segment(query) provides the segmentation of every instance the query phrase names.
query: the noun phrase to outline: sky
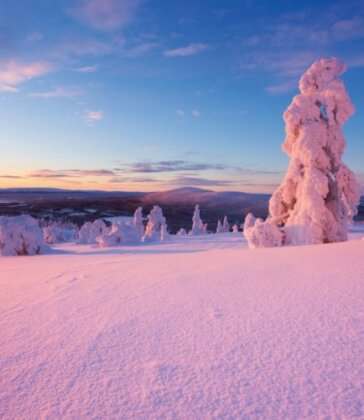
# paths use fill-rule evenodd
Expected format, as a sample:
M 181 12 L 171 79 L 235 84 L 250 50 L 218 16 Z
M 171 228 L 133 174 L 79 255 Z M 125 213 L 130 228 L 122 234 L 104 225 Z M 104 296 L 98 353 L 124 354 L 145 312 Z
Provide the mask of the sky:
M 0 187 L 35 187 L 106 190 L 153 191 L 189 186 L 211 189 L 271 193 L 281 181 L 288 164 L 288 158 L 281 149 L 285 134 L 282 114 L 298 91 L 298 79 L 317 58 L 335 56 L 344 61 L 349 69 L 342 77 L 357 111 L 344 127 L 347 144 L 344 160 L 355 172 L 364 192 L 364 2 L 350 0 L 329 2 L 303 1 L 212 0 L 185 2 L 157 0 L 0 0 Z

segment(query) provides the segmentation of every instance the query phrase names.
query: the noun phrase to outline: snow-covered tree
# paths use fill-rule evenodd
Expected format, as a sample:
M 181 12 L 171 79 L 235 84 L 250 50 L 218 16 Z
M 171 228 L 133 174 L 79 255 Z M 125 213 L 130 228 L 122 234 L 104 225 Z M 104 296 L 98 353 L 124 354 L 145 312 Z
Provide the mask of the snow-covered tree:
M 52 222 L 46 222 L 43 228 L 44 241 L 48 244 L 54 244 L 59 243 L 70 242 L 75 240 L 78 234 L 78 230 L 77 226 L 71 223 L 66 223 L 50 221 Z
M 230 230 L 230 225 L 228 221 L 227 216 L 225 216 L 223 220 L 222 231 L 226 233 L 228 233 Z
M 239 233 L 239 229 L 237 224 L 234 224 L 232 227 L 232 232 L 235 233 Z
M 162 209 L 158 206 L 154 205 L 148 217 L 148 222 L 145 231 L 145 233 L 142 239 L 143 242 L 152 242 L 161 240 L 161 230 L 163 225 L 165 225 L 166 221 L 163 215 Z M 166 225 L 164 229 L 168 229 Z
M 98 219 L 93 222 L 86 222 L 81 228 L 79 232 L 79 237 L 77 242 L 81 244 L 97 244 L 96 238 L 105 235 L 108 231 L 108 230 L 104 221 L 100 219 Z
M 216 233 L 223 233 L 223 226 L 220 220 L 218 220 L 216 231 Z
M 145 228 L 143 223 L 142 208 L 143 207 L 138 207 L 135 212 L 133 218 L 133 224 L 138 233 L 140 237 L 140 239 L 142 238 L 145 232 Z
M 187 235 L 187 231 L 183 228 L 180 228 L 176 235 L 179 236 L 183 236 Z
M 170 236 L 168 230 L 167 224 L 164 222 L 161 227 L 161 234 L 160 236 L 161 242 L 166 242 L 170 240 Z
M 265 221 L 259 218 L 256 219 L 250 212 L 246 217 L 244 225 L 244 235 L 248 243 L 250 248 L 261 248 L 265 247 L 278 246 L 282 245 L 283 234 L 279 229 L 275 222 L 272 218 L 269 218 Z
M 110 247 L 120 245 L 127 245 L 136 244 L 140 243 L 140 231 L 137 226 L 136 227 L 132 221 L 132 223 L 120 222 L 114 222 L 109 230 L 104 230 L 102 234 L 96 238 L 96 242 L 102 247 Z
M 199 235 L 205 233 L 204 230 L 205 227 L 203 221 L 201 220 L 200 213 L 199 205 L 196 205 L 192 219 L 193 225 L 192 223 L 192 228 L 189 232 L 189 235 L 194 235 L 192 236 Z
M 266 222 L 268 231 L 274 230 L 271 225 L 280 225 L 283 232 L 281 244 L 316 244 L 343 241 L 347 239 L 347 227 L 356 211 L 359 200 L 359 187 L 352 172 L 341 160 L 345 146 L 345 141 L 341 127 L 353 113 L 354 109 L 342 81 L 339 77 L 346 69 L 345 65 L 336 58 L 319 59 L 301 77 L 299 85 L 300 92 L 293 100 L 283 115 L 286 126 L 286 137 L 282 149 L 292 158 L 282 183 L 270 199 L 269 208 L 270 215 Z M 251 220 L 250 225 L 245 227 L 247 238 L 262 238 L 261 232 L 266 229 L 262 223 L 257 221 L 251 227 Z M 272 238 L 272 243 L 265 239 L 263 241 L 265 247 L 278 245 L 275 234 L 267 235 Z
M 0 217 L 0 255 L 5 256 L 28 255 L 33 255 L 42 253 L 45 248 L 45 244 L 42 230 L 39 226 L 37 220 L 27 215 L 23 215 L 12 217 L 4 216 Z

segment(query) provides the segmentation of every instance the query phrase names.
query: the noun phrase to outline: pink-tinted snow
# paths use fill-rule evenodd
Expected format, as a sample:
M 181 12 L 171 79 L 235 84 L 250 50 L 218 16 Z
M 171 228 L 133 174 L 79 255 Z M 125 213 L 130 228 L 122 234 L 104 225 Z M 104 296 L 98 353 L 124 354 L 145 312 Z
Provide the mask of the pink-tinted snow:
M 239 234 L 174 237 L 169 243 L 102 249 L 84 245 L 57 245 L 55 254 L 32 257 L 5 257 L 0 259 L 0 417 L 5 419 L 66 418 L 174 418 L 200 419 L 205 418 L 352 418 L 364 416 L 364 240 L 325 245 L 248 250 Z

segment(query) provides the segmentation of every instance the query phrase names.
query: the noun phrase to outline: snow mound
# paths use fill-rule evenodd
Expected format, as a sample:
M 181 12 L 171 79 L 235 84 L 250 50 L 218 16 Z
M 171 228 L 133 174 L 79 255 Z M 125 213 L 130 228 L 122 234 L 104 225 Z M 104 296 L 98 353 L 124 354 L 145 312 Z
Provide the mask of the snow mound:
M 127 223 L 121 222 L 117 222 L 112 225 L 110 230 L 104 232 L 103 234 L 96 238 L 96 242 L 102 247 L 108 247 L 120 245 L 127 245 L 140 243 L 140 231 L 133 225 Z

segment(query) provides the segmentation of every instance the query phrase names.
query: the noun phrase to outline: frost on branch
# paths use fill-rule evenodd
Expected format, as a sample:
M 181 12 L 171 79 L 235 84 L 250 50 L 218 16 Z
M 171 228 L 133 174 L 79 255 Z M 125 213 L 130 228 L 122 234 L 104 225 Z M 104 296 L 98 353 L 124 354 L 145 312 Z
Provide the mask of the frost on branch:
M 4 216 L 0 217 L 0 255 L 5 256 L 28 255 L 33 255 L 42 253 L 45 245 L 42 230 L 39 226 L 37 220 L 27 215 L 23 215 L 19 216 L 11 217 Z
M 145 231 L 145 233 L 142 239 L 143 242 L 151 242 L 160 241 L 161 239 L 166 240 L 167 236 L 167 227 L 165 219 L 162 212 L 161 208 L 155 205 L 148 216 L 148 222 Z M 163 225 L 163 230 L 161 229 Z M 163 236 L 163 238 L 160 237 Z
M 345 141 L 341 127 L 354 112 L 354 108 L 339 76 L 346 70 L 345 65 L 335 58 L 317 60 L 301 78 L 299 86 L 301 93 L 295 96 L 283 116 L 286 126 L 286 137 L 282 148 L 290 157 L 290 163 L 282 183 L 270 199 L 269 208 L 270 216 L 265 223 L 269 225 L 273 223 L 282 227 L 283 235 L 283 244 L 315 244 L 336 242 L 347 240 L 347 227 L 356 211 L 359 200 L 359 187 L 351 170 L 341 162 L 345 145 Z M 261 237 L 262 223 L 257 221 L 253 226 L 249 226 L 246 234 L 247 238 Z M 264 246 L 276 246 L 275 242 Z M 252 234 L 255 229 L 260 233 Z

